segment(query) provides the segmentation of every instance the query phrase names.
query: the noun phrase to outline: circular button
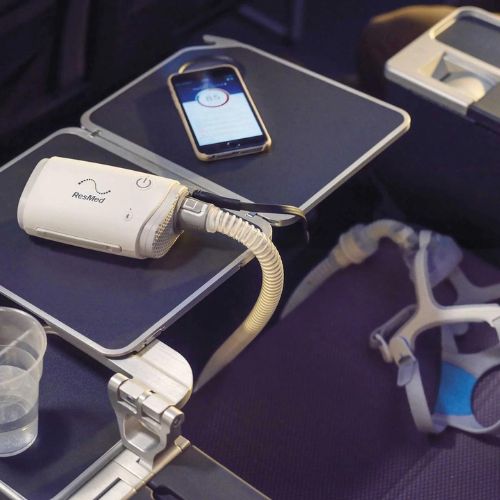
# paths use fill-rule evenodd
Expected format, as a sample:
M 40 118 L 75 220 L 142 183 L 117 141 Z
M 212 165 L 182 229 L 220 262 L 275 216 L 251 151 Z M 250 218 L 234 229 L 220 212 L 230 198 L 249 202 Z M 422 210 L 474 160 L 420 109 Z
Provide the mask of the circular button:
M 141 188 L 142 189 L 146 189 L 150 187 L 152 183 L 150 178 L 146 177 L 140 177 L 142 178 L 138 178 L 136 182 L 137 187 Z

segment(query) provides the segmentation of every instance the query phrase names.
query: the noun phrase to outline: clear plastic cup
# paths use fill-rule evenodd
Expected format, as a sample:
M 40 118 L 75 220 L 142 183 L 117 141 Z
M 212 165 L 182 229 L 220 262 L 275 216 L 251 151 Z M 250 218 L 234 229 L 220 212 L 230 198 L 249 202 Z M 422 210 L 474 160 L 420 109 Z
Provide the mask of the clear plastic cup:
M 27 313 L 16 309 L 0 307 L 0 458 L 15 455 L 27 449 L 36 439 L 38 432 L 38 410 L 39 382 L 42 374 L 43 364 L 43 357 L 46 351 L 47 341 L 45 330 L 39 322 Z

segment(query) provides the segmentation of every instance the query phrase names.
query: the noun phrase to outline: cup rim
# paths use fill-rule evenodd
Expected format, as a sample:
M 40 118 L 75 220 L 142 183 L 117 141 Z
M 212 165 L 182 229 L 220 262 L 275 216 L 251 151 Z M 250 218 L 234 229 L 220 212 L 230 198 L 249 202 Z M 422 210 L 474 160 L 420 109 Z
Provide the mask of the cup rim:
M 47 335 L 45 330 L 41 323 L 33 316 L 26 312 L 16 308 L 4 307 L 0 307 L 0 318 L 2 313 L 6 311 L 10 313 L 14 313 L 22 316 L 32 323 L 35 328 L 35 331 L 38 331 L 42 344 L 39 352 L 39 356 L 31 366 L 21 374 L 15 376 L 4 381 L 0 381 L 0 386 L 11 383 L 31 373 L 37 369 L 43 361 L 47 346 Z

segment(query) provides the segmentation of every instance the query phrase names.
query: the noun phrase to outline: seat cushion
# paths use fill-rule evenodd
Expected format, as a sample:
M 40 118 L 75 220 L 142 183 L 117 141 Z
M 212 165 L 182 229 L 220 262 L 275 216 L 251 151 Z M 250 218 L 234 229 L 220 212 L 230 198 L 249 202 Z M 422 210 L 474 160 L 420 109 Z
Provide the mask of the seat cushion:
M 418 432 L 412 420 L 404 391 L 396 387 L 396 367 L 383 362 L 379 354 L 368 347 L 368 334 L 405 305 L 414 302 L 413 286 L 397 249 L 388 244 L 382 246 L 378 254 L 361 266 L 354 266 L 336 274 L 298 309 L 259 338 L 231 365 L 191 399 L 186 408 L 185 435 L 198 446 L 272 498 L 492 498 L 500 494 L 500 469 L 498 465 L 498 441 L 494 438 L 477 438 L 452 430 L 430 437 Z M 472 256 L 468 256 L 466 270 L 478 282 L 500 281 L 500 271 Z M 488 383 L 477 402 L 485 411 L 486 419 L 499 415 L 500 404 L 490 396 L 495 380 L 486 379 Z M 418 355 L 439 360 L 439 336 L 432 334 L 419 347 Z

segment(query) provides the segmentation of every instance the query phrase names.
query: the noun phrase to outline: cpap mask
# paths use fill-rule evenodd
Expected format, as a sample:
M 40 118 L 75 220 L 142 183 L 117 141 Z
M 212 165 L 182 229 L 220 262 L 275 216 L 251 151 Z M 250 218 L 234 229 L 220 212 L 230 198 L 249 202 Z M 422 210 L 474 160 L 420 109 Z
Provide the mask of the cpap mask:
M 405 388 L 412 415 L 418 430 L 428 433 L 439 433 L 448 426 L 476 434 L 493 433 L 500 430 L 500 421 L 490 426 L 482 426 L 476 418 L 472 406 L 473 394 L 478 381 L 486 372 L 500 365 L 500 344 L 475 353 L 461 353 L 455 339 L 468 331 L 468 324 L 484 322 L 495 328 L 500 342 L 500 305 L 488 303 L 500 298 L 500 284 L 486 287 L 478 287 L 471 283 L 459 267 L 462 257 L 461 251 L 452 238 L 427 231 L 416 232 L 410 227 L 394 220 L 380 220 L 367 225 L 357 225 L 339 237 L 338 243 L 320 263 L 306 276 L 293 293 L 284 308 L 282 316 L 286 316 L 316 290 L 334 273 L 353 264 L 360 264 L 377 251 L 380 241 L 385 238 L 399 246 L 410 272 L 410 277 L 414 283 L 417 303 L 404 308 L 370 335 L 370 347 L 379 350 L 385 362 L 397 364 L 398 370 L 397 385 Z M 439 326 L 441 336 L 441 365 L 439 386 L 435 407 L 431 410 L 423 385 L 419 362 L 415 354 L 415 344 L 420 333 Z M 454 287 L 457 296 L 454 306 L 444 306 L 438 303 L 432 289 L 446 280 Z
M 200 191 L 191 192 L 178 181 L 147 173 L 68 158 L 53 157 L 41 160 L 34 169 L 23 191 L 18 206 L 18 224 L 29 235 L 71 245 L 137 259 L 160 258 L 166 255 L 184 230 L 222 234 L 237 241 L 253 253 L 261 265 L 263 279 L 260 294 L 252 310 L 242 324 L 216 351 L 203 370 L 197 382 L 198 389 L 234 358 L 260 333 L 271 317 L 281 297 L 284 276 L 281 258 L 272 241 L 258 228 L 235 214 L 223 210 L 214 204 L 221 200 L 241 208 L 237 200 L 222 198 Z M 281 210 L 299 210 L 294 207 L 286 207 Z
M 398 365 L 397 385 L 405 388 L 412 415 L 418 430 L 428 433 L 439 433 L 449 426 L 475 434 L 494 433 L 500 429 L 500 421 L 488 426 L 481 425 L 475 417 L 472 406 L 473 394 L 479 379 L 487 372 L 500 365 L 500 344 L 475 353 L 460 353 L 455 337 L 465 334 L 469 323 L 485 322 L 495 329 L 500 341 L 500 306 L 489 302 L 500 298 L 500 285 L 477 287 L 470 282 L 459 267 L 461 252 L 451 238 L 440 236 L 424 230 L 419 235 L 419 247 L 411 263 L 411 277 L 414 282 L 417 301 L 416 305 L 407 306 L 387 322 L 375 330 L 370 337 L 370 346 L 379 350 L 385 362 Z M 441 362 L 440 383 L 434 410 L 431 411 L 424 389 L 418 360 L 414 355 L 416 341 L 420 333 L 439 326 L 441 335 Z M 447 279 L 455 290 L 457 298 L 453 306 L 441 306 L 434 297 L 432 288 Z

